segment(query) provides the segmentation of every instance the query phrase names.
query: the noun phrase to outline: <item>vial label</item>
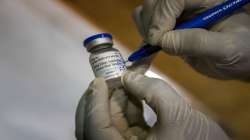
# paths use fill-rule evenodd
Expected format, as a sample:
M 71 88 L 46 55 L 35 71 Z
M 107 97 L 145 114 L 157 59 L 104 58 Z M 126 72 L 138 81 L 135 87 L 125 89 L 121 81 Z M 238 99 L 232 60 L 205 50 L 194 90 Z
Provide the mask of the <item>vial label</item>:
M 125 62 L 120 53 L 116 51 L 108 51 L 110 52 L 106 52 L 99 54 L 92 54 L 90 57 L 90 62 L 93 70 L 96 77 L 102 77 L 106 80 L 115 78 L 120 77 L 122 73 L 126 70 Z

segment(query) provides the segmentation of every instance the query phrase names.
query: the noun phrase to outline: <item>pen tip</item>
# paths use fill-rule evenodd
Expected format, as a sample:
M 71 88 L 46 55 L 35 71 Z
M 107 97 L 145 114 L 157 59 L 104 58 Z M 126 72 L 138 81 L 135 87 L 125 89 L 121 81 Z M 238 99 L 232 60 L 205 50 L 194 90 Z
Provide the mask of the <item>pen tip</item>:
M 125 64 L 127 68 L 132 66 L 133 62 L 132 62 L 128 60 L 127 61 L 126 59 Z

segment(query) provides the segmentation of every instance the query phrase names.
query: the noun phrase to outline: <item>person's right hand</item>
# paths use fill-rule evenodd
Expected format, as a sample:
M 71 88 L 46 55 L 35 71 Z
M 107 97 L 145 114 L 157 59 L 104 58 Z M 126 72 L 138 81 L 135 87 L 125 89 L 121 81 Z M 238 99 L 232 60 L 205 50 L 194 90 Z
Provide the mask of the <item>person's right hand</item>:
M 144 5 L 137 8 L 134 13 L 134 18 L 138 29 L 146 42 L 152 45 L 157 45 L 162 47 L 163 51 L 167 52 L 168 54 L 180 56 L 186 60 L 191 66 L 199 72 L 211 77 L 222 79 L 231 79 L 250 80 L 250 13 L 246 11 L 239 11 L 229 17 L 225 18 L 220 22 L 209 28 L 209 30 L 203 29 L 199 29 L 173 30 L 176 23 L 176 19 L 181 17 L 181 19 L 194 16 L 201 11 L 205 10 L 223 1 L 224 0 L 144 0 Z

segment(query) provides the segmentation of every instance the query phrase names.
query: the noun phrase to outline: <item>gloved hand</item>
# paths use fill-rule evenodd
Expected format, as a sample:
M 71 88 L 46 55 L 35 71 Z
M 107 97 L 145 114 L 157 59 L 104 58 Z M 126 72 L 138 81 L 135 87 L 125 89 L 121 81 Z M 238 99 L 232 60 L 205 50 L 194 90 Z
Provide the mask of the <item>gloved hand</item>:
M 210 27 L 209 30 L 201 29 L 172 30 L 175 26 L 177 18 L 184 19 L 194 16 L 198 13 L 223 1 L 224 0 L 144 0 L 144 5 L 137 8 L 134 13 L 134 19 L 138 29 L 146 42 L 152 45 L 157 45 L 162 47 L 163 51 L 167 52 L 168 54 L 180 56 L 186 60 L 194 69 L 208 76 L 221 79 L 233 79 L 250 80 L 250 13 L 243 10 L 237 12 L 233 15 Z
M 164 139 L 173 140 L 228 140 L 228 138 L 223 131 L 218 125 L 203 114 L 191 108 L 189 104 L 180 96 L 176 92 L 176 91 L 167 84 L 160 80 L 151 78 L 132 72 L 126 72 L 122 78 L 122 80 L 124 87 L 130 95 L 134 97 L 138 101 L 145 100 L 152 108 L 156 112 L 158 121 L 153 127 L 149 129 L 142 124 L 142 120 L 136 119 L 136 115 L 134 115 L 136 122 L 131 125 L 125 108 L 127 107 L 124 101 L 120 102 L 119 97 L 124 99 L 122 94 L 117 94 L 109 99 L 108 90 L 104 80 L 102 79 L 96 79 L 92 85 L 91 85 L 86 94 L 86 106 L 83 106 L 80 101 L 77 112 L 77 128 L 76 126 L 78 140 L 83 140 L 84 138 L 87 140 L 166 140 Z M 137 119 L 142 117 L 141 111 L 137 110 L 133 107 L 131 112 L 141 112 L 137 114 Z M 85 118 L 84 121 L 80 119 Z M 120 109 L 113 109 L 118 108 Z
M 141 140 L 145 138 L 146 131 L 147 127 L 143 119 L 142 112 L 142 106 L 139 101 L 134 101 L 128 100 L 128 96 L 125 92 L 123 87 L 119 87 L 111 89 L 109 89 L 104 79 L 100 78 L 96 78 L 91 84 L 88 89 L 82 97 L 78 105 L 76 115 L 76 136 L 77 140 L 135 140 L 139 139 Z

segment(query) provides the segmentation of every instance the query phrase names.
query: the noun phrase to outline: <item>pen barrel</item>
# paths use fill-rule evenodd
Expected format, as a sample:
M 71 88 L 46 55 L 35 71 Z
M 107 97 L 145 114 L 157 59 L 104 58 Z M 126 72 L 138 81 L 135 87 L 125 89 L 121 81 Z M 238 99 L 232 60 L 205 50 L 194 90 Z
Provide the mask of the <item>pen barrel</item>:
M 182 29 L 199 28 L 204 28 L 208 27 L 212 24 L 216 22 L 226 16 L 230 15 L 237 10 L 238 10 L 243 6 L 249 3 L 250 1 L 250 0 L 227 0 L 227 1 L 212 8 L 206 11 L 200 15 L 196 17 L 190 21 L 176 26 L 175 29 Z

